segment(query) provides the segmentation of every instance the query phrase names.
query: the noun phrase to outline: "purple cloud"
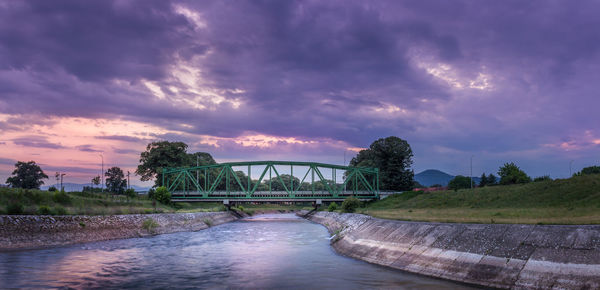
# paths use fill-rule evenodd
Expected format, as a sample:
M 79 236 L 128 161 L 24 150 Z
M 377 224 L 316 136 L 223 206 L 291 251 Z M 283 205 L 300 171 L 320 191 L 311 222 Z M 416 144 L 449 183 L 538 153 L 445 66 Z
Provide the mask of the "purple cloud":
M 22 122 L 26 114 L 92 118 L 121 118 L 162 128 L 170 133 L 148 132 L 149 139 L 120 135 L 96 136 L 100 139 L 144 143 L 155 137 L 196 143 L 199 135 L 233 138 L 250 133 L 347 143 L 356 147 L 365 147 L 378 138 L 395 134 L 410 141 L 417 153 L 416 170 L 442 167 L 452 173 L 465 173 L 460 163 L 474 154 L 479 156 L 479 169 L 489 172 L 504 160 L 519 160 L 535 174 L 564 174 L 562 167 L 566 159 L 587 160 L 599 154 L 600 118 L 592 109 L 600 106 L 596 81 L 600 76 L 600 19 L 595 15 L 600 3 L 582 0 L 575 3 L 535 1 L 506 1 L 497 3 L 420 1 L 269 2 L 239 1 L 234 6 L 217 1 L 196 2 L 144 1 L 143 5 L 114 1 L 81 4 L 76 1 L 51 2 L 8 1 L 0 7 L 0 112 L 13 117 L 0 121 L 0 130 L 23 130 L 32 124 Z M 221 147 L 197 145 L 226 158 L 264 156 L 265 150 L 249 149 L 222 142 Z M 308 158 L 318 152 L 321 159 L 337 159 L 337 147 L 324 145 L 321 149 L 302 147 L 301 152 Z M 42 139 L 23 138 L 13 143 L 30 147 L 63 148 Z M 278 148 L 286 154 L 290 144 Z M 132 153 L 117 148 L 118 155 Z
M 65 147 L 58 143 L 53 143 L 48 141 L 47 138 L 40 136 L 32 136 L 28 137 L 23 137 L 12 139 L 12 142 L 17 145 L 28 147 L 41 148 L 56 149 L 60 149 L 65 148 Z
M 76 146 L 76 147 L 79 151 L 86 152 L 102 152 L 102 150 L 95 149 L 94 150 L 93 145 L 88 144 L 84 145 Z

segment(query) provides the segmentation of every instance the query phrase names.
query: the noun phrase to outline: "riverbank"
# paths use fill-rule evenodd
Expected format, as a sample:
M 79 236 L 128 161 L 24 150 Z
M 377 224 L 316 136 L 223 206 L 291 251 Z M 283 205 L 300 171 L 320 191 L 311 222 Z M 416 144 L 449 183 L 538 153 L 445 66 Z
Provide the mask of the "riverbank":
M 68 216 L 30 215 L 0 215 L 0 251 L 50 247 L 89 242 L 117 239 L 122 239 L 186 231 L 197 231 L 238 219 L 228 212 L 197 212 L 195 213 L 143 214 L 121 215 L 91 216 L 80 215 Z
M 486 186 L 473 189 L 450 190 L 429 192 L 413 191 L 392 195 L 384 199 L 367 203 L 364 208 L 356 209 L 361 213 L 380 218 L 411 221 L 494 224 L 492 223 L 525 224 L 556 224 L 561 225 L 600 224 L 600 174 L 593 174 L 564 179 L 548 180 L 523 184 Z
M 497 288 L 543 288 L 596 289 L 600 288 L 600 225 L 563 226 L 502 224 L 459 224 L 395 221 L 375 218 L 360 214 L 344 214 L 328 212 L 316 212 L 306 218 L 326 226 L 331 233 L 336 235 L 332 240 L 332 246 L 339 253 L 368 262 L 406 271 L 439 278 Z

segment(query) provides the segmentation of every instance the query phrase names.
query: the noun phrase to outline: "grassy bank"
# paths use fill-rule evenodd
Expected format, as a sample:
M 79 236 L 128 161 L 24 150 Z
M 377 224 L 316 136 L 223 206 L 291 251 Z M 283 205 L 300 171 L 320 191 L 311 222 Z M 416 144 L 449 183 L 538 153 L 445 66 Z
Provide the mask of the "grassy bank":
M 359 212 L 382 218 L 405 220 L 446 222 L 487 223 L 568 224 L 600 224 L 600 175 L 588 175 L 558 180 L 537 182 L 519 185 L 495 186 L 455 191 L 441 191 L 428 193 L 414 192 L 394 195 L 382 200 L 369 203 L 363 208 Z
M 16 214 L 71 215 L 104 215 L 127 214 L 171 213 L 200 212 L 212 212 L 226 210 L 222 203 L 209 203 L 201 202 L 189 203 L 183 202 L 166 205 L 153 201 L 142 195 L 131 199 L 121 195 L 112 195 L 99 193 L 77 192 L 62 193 L 37 190 L 29 190 L 6 188 L 0 188 L 0 214 Z M 279 211 L 309 209 L 307 205 L 251 204 L 241 204 L 244 211 L 250 214 L 261 211 Z

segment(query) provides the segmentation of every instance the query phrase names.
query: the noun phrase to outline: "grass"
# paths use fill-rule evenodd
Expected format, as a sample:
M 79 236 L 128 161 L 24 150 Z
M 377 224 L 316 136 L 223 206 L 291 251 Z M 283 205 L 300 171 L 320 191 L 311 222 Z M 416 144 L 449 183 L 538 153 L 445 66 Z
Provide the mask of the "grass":
M 537 182 L 519 185 L 495 186 L 455 191 L 443 191 L 427 193 L 417 192 L 411 192 L 391 196 L 385 199 L 369 203 L 363 208 L 359 209 L 359 212 L 382 218 L 419 221 L 479 223 L 513 223 L 536 224 L 600 224 L 600 175 L 588 175 L 565 179 Z
M 6 188 L 0 188 L 0 214 L 41 214 L 64 215 L 68 214 L 73 215 L 102 215 L 125 214 L 175 212 L 179 209 L 173 207 L 156 203 L 156 209 L 154 208 L 152 200 L 142 197 L 127 200 L 126 196 L 115 196 L 104 194 L 80 192 L 60 193 L 37 190 L 29 190 Z M 22 206 L 22 211 L 17 210 Z
M 154 207 L 153 201 L 144 196 L 129 199 L 125 196 L 116 196 L 99 193 L 77 192 L 71 192 L 67 193 L 7 188 L 0 188 L 0 214 L 23 214 L 32 215 L 36 214 L 51 215 L 105 215 L 128 214 L 172 213 L 205 212 L 225 211 L 223 203 L 215 202 L 180 202 L 169 205 L 164 205 L 156 202 Z M 280 211 L 310 209 L 310 205 L 252 204 L 243 204 L 244 212 L 253 213 L 259 211 Z

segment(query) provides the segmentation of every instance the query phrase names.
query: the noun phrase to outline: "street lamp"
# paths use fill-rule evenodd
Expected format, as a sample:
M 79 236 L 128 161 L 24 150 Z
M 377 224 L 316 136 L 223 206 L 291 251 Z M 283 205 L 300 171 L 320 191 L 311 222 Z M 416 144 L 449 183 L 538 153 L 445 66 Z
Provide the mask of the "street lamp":
M 104 164 L 103 159 L 103 155 L 101 154 L 98 155 L 101 157 L 102 163 L 101 179 L 101 192 L 103 192 L 104 180 L 104 175 L 103 168 Z
M 473 168 L 472 164 L 474 155 L 472 155 L 470 159 L 470 177 L 471 189 L 473 189 Z
M 572 177 L 572 164 L 574 161 L 575 160 L 571 160 L 569 164 L 569 169 L 570 175 L 569 173 L 569 178 Z

